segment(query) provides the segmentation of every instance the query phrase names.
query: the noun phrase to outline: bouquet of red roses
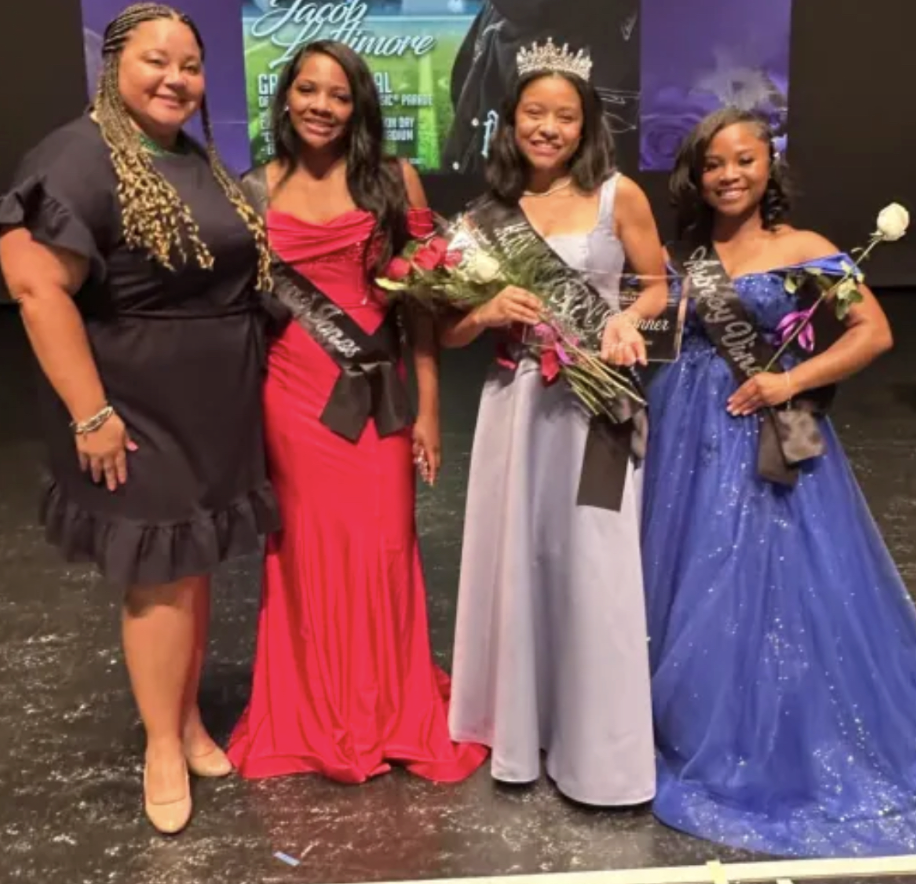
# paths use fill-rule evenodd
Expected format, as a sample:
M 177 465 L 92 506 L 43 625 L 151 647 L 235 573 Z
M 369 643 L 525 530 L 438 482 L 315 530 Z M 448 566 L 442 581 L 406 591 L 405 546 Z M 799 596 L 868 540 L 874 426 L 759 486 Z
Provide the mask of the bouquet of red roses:
M 590 413 L 616 419 L 613 403 L 620 395 L 645 404 L 630 379 L 601 360 L 598 354 L 584 344 L 579 333 L 551 312 L 547 299 L 539 294 L 539 289 L 549 285 L 549 269 L 537 266 L 537 261 L 525 255 L 499 255 L 477 233 L 472 222 L 463 215 L 448 228 L 448 236 L 434 235 L 426 239 L 411 241 L 399 256 L 393 258 L 377 284 L 393 297 L 409 297 L 431 308 L 448 307 L 465 311 L 484 305 L 506 287 L 512 285 L 529 291 L 543 299 L 542 320 L 524 339 L 524 347 L 539 360 L 543 381 L 549 384 L 563 379 Z
M 393 297 L 402 296 L 421 301 L 431 308 L 448 306 L 468 310 L 485 303 L 509 284 L 498 260 L 479 249 L 463 248 L 455 236 L 450 239 L 439 234 L 420 240 L 411 240 L 402 252 L 390 261 L 383 276 L 375 282 Z

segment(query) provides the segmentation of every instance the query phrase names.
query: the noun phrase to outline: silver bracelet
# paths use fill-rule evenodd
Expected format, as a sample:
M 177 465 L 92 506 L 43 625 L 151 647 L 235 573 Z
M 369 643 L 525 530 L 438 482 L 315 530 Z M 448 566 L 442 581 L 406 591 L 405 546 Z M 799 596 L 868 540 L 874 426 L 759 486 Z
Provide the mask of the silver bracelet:
M 84 421 L 80 422 L 73 422 L 69 425 L 76 436 L 89 434 L 98 430 L 114 415 L 114 410 L 111 405 L 107 405 L 96 414 Z

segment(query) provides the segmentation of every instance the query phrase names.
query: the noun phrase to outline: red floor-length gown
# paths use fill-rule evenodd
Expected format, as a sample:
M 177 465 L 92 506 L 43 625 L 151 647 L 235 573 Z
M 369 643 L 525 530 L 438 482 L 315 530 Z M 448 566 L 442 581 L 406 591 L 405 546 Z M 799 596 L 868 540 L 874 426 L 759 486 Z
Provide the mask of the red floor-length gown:
M 339 374 L 339 368 L 295 320 L 271 349 L 264 399 L 269 467 L 280 506 L 283 531 L 268 541 L 251 700 L 230 741 L 229 756 L 242 776 L 255 778 L 316 771 L 339 781 L 357 783 L 388 770 L 391 762 L 404 764 L 411 772 L 435 781 L 450 782 L 464 780 L 485 760 L 484 747 L 452 743 L 447 726 L 448 678 L 433 663 L 429 642 L 425 591 L 414 518 L 415 478 L 410 429 L 380 439 L 371 418 L 356 445 L 337 435 L 318 421 Z M 272 209 L 266 218 L 273 248 L 287 263 L 304 274 L 370 334 L 384 320 L 385 304 L 366 282 L 361 253 L 375 222 L 369 212 L 351 211 L 326 224 L 314 224 Z M 415 235 L 431 230 L 431 213 L 412 209 L 410 219 Z

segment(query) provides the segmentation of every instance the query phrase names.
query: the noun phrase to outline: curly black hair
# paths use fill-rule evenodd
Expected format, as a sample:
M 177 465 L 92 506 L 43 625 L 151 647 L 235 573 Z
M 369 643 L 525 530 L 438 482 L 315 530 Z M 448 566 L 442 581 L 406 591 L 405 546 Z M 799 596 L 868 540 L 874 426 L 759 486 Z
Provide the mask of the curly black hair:
M 529 166 L 517 145 L 515 137 L 515 121 L 516 111 L 525 91 L 533 82 L 548 76 L 562 77 L 575 88 L 580 98 L 583 114 L 583 124 L 580 144 L 569 165 L 569 172 L 576 186 L 585 193 L 593 192 L 615 172 L 615 145 L 609 128 L 605 120 L 601 100 L 593 86 L 578 76 L 561 72 L 536 71 L 520 77 L 503 105 L 498 128 L 491 145 L 486 165 L 486 177 L 491 193 L 501 201 L 508 204 L 517 204 L 528 184 Z
M 678 237 L 705 241 L 711 234 L 714 212 L 702 197 L 702 178 L 708 150 L 715 137 L 723 130 L 733 125 L 744 124 L 752 126 L 760 140 L 768 146 L 770 162 L 770 176 L 760 206 L 760 212 L 764 227 L 771 230 L 786 221 L 791 207 L 791 187 L 786 163 L 777 153 L 773 143 L 773 132 L 769 124 L 763 117 L 751 112 L 732 107 L 726 107 L 707 116 L 696 125 L 681 144 L 669 182 L 670 201 L 676 211 Z

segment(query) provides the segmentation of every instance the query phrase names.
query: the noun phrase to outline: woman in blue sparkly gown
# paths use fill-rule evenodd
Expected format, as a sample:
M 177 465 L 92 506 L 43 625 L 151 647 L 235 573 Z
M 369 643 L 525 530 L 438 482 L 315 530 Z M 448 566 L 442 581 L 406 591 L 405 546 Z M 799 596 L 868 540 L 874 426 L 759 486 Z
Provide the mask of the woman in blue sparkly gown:
M 788 373 L 763 372 L 741 386 L 692 305 L 680 361 L 663 369 L 650 388 L 652 427 L 646 471 L 643 536 L 658 764 L 657 818 L 673 828 L 720 843 L 766 853 L 791 856 L 852 856 L 916 853 L 916 619 L 910 599 L 873 520 L 830 422 L 818 418 L 825 452 L 802 464 L 795 487 L 776 484 L 757 474 L 762 406 L 774 406 L 858 372 L 892 344 L 887 320 L 871 293 L 861 286 L 862 302 L 851 309 L 846 329 L 830 347 L 805 361 L 784 360 Z M 811 265 L 839 275 L 842 257 L 822 236 L 785 225 L 783 174 L 763 123 L 729 109 L 704 120 L 683 145 L 671 183 L 685 237 L 711 243 L 741 303 L 764 336 L 772 338 L 781 319 L 799 308 L 784 286 L 787 270 Z

